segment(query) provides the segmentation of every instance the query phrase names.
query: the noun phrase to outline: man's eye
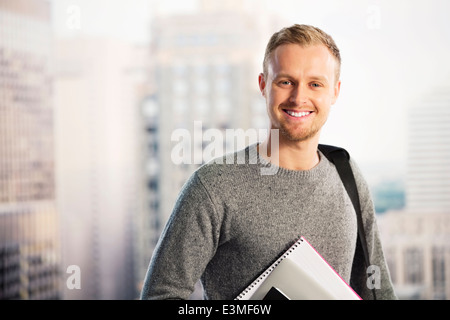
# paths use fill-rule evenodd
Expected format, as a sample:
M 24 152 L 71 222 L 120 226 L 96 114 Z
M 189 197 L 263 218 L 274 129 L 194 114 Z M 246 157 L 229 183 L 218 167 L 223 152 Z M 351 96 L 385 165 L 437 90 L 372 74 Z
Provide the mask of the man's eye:
M 312 83 L 311 86 L 315 88 L 321 87 L 322 86 L 318 83 Z
M 290 85 L 293 83 L 287 80 L 284 81 L 279 82 L 283 85 Z

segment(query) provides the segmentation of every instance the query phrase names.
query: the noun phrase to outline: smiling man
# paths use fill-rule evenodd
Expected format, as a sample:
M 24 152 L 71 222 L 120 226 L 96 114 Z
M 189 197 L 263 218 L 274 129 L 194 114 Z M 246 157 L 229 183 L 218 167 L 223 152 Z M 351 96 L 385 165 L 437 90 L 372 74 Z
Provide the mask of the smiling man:
M 315 166 L 320 159 L 316 149 L 319 143 L 320 131 L 327 119 L 332 105 L 336 102 L 340 91 L 340 66 L 341 60 L 339 51 L 332 39 L 320 30 L 309 26 L 304 26 L 296 28 L 290 28 L 272 38 L 267 47 L 263 67 L 264 71 L 259 77 L 259 84 L 261 92 L 266 99 L 271 128 L 280 130 L 279 145 L 279 154 L 271 157 L 280 161 L 279 166 L 290 169 L 306 170 Z M 267 147 L 270 151 L 270 142 Z M 303 30 L 304 34 L 298 34 Z
M 267 45 L 262 72 L 258 77 L 259 87 L 266 103 L 271 129 L 267 140 L 237 151 L 233 154 L 236 160 L 246 158 L 247 162 L 212 161 L 202 166 L 188 179 L 181 192 L 152 257 L 141 294 L 141 299 L 188 299 L 197 281 L 201 279 L 205 299 L 234 299 L 300 236 L 304 236 L 338 273 L 365 300 L 373 297 L 367 281 L 366 269 L 357 246 L 357 225 L 355 212 L 334 165 L 318 149 L 321 129 L 326 122 L 332 106 L 338 98 L 340 89 L 340 53 L 332 38 L 320 29 L 306 25 L 294 25 L 274 33 Z M 366 183 L 353 159 L 350 160 L 359 192 L 365 231 L 371 262 L 378 269 L 377 299 L 396 299 L 381 245 L 372 200 Z M 269 175 L 261 175 L 261 167 L 273 166 L 278 169 Z

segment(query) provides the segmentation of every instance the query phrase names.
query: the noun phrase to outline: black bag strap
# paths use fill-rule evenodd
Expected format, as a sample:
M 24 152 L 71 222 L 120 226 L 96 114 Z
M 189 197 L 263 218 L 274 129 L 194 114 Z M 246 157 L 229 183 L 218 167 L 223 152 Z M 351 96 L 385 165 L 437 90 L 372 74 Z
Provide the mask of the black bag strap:
M 344 149 L 339 147 L 327 145 L 319 144 L 319 149 L 327 158 L 330 161 L 334 164 L 352 202 L 356 212 L 358 228 L 358 238 L 363 251 L 366 267 L 367 268 L 371 266 L 365 234 L 358 191 L 352 169 L 350 165 L 350 154 Z M 376 295 L 374 287 L 372 290 L 374 300 L 376 300 Z

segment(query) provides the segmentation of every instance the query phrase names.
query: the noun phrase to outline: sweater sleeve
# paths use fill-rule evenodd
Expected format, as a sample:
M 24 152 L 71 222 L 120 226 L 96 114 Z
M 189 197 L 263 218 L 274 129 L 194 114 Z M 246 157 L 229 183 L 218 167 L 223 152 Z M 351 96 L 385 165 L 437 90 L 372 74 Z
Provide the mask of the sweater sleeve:
M 188 299 L 208 263 L 213 256 L 218 245 L 220 233 L 220 226 L 215 208 L 207 191 L 195 172 L 182 188 L 172 213 L 159 239 L 148 268 L 141 294 L 141 299 L 161 300 L 166 299 Z
M 371 266 L 369 270 L 371 274 L 368 279 L 364 262 L 364 258 L 361 249 L 358 245 L 353 266 L 351 283 L 359 290 L 360 296 L 364 299 L 373 299 L 373 295 L 370 287 L 375 287 L 376 297 L 379 300 L 388 300 L 397 299 L 390 276 L 388 266 L 385 259 L 376 219 L 375 211 L 373 202 L 369 188 L 359 168 L 355 162 L 351 160 L 351 164 L 355 177 L 360 198 L 362 214 L 366 238 L 370 259 Z

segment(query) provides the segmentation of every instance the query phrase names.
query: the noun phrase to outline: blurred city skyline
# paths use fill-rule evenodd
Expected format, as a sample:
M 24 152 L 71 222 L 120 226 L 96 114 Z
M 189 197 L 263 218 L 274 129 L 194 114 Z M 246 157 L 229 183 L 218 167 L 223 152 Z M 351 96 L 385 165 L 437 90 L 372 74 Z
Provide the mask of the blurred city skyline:
M 306 1 L 263 1 L 243 0 L 242 10 L 259 15 L 261 10 L 280 17 L 284 22 L 280 27 L 296 23 L 311 24 L 322 28 L 335 38 L 343 56 L 341 94 L 322 133 L 322 141 L 347 146 L 363 167 L 378 163 L 392 165 L 394 173 L 405 166 L 407 152 L 407 127 L 405 115 L 409 107 L 438 86 L 450 87 L 450 65 L 446 63 L 450 50 L 450 23 L 444 14 L 450 10 L 450 3 L 442 0 L 426 1 L 362 1 L 352 0 L 336 1 L 324 0 L 312 5 Z M 150 24 L 155 17 L 171 14 L 186 14 L 198 12 L 203 1 L 199 0 L 178 1 L 136 0 L 132 6 L 121 0 L 111 1 L 62 0 L 52 2 L 53 25 L 56 39 L 78 36 L 101 37 L 123 41 L 133 44 L 148 45 L 151 41 Z M 80 23 L 78 27 L 71 26 L 71 17 L 79 13 Z M 262 52 L 255 52 L 255 61 L 262 60 Z M 233 9 L 233 1 L 228 1 L 229 7 Z M 78 12 L 69 10 L 74 6 L 78 8 Z M 255 89 L 257 84 L 255 73 Z
M 241 0 L 132 0 L 0 0 L 0 131 L 1 168 L 0 183 L 0 284 L 0 298 L 126 299 L 136 298 L 152 252 L 181 187 L 189 175 L 200 163 L 176 165 L 169 155 L 176 143 L 170 139 L 178 128 L 191 129 L 195 140 L 195 124 L 222 132 L 226 129 L 260 129 L 268 123 L 265 107 L 257 82 L 266 43 L 273 32 L 295 23 L 311 24 L 321 28 L 335 39 L 342 55 L 342 91 L 322 132 L 321 142 L 346 147 L 359 164 L 372 190 L 392 275 L 402 298 L 448 299 L 450 295 L 450 217 L 447 204 L 450 197 L 448 184 L 450 144 L 448 126 L 450 99 L 450 23 L 446 16 L 450 8 L 449 1 L 324 0 L 313 3 L 301 0 L 273 1 Z M 67 270 L 82 270 L 81 291 L 69 286 Z M 205 147 L 206 141 L 192 141 L 193 153 Z

